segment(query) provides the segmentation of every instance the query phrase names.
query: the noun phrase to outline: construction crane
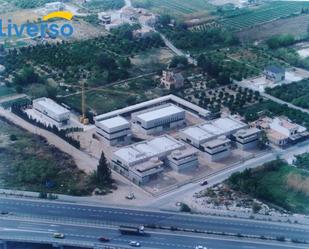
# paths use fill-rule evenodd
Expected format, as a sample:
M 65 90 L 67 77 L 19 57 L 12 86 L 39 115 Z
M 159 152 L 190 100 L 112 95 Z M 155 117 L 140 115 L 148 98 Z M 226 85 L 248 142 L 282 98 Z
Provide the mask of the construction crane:
M 86 113 L 86 102 L 85 87 L 85 83 L 83 80 L 81 88 L 81 106 L 82 114 L 80 118 L 80 122 L 85 125 L 88 125 L 89 123 L 89 118 L 87 118 Z

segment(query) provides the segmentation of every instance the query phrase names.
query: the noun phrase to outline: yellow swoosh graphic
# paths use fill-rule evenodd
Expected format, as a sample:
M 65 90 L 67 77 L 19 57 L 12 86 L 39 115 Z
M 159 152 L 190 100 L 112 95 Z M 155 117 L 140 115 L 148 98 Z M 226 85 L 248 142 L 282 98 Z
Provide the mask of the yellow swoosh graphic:
M 71 20 L 73 18 L 73 14 L 71 12 L 65 11 L 55 11 L 57 12 L 53 12 L 43 17 L 43 21 L 48 21 L 50 19 L 56 18 L 60 18 L 68 20 Z

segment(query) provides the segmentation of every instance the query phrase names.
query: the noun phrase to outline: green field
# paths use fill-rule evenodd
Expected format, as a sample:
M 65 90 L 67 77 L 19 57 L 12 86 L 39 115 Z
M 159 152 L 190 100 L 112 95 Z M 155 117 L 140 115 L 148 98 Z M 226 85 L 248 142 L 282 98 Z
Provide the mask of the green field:
M 220 23 L 224 26 L 229 28 L 233 30 L 240 30 L 246 28 L 252 27 L 256 25 L 260 24 L 274 20 L 287 17 L 295 14 L 299 14 L 303 8 L 305 9 L 309 8 L 309 2 L 297 2 L 283 1 L 281 2 L 273 2 L 264 5 L 256 9 L 248 11 L 238 15 L 234 15 L 228 18 L 224 18 Z
M 298 169 L 281 160 L 277 160 L 265 164 L 259 168 L 247 170 L 241 173 L 235 173 L 229 178 L 228 183 L 233 189 L 248 194 L 254 198 L 260 199 L 269 203 L 274 204 L 292 212 L 303 213 L 309 214 L 309 191 L 308 186 L 309 176 L 309 172 L 301 169 Z

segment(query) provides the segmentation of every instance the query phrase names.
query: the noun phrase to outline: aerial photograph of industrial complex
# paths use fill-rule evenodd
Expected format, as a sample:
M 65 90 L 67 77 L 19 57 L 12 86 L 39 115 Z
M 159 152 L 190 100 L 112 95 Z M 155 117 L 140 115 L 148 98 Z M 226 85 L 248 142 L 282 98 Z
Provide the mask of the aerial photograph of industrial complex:
M 0 0 L 0 249 L 199 249 L 309 249 L 309 1 L 302 0 L 16 0 Z

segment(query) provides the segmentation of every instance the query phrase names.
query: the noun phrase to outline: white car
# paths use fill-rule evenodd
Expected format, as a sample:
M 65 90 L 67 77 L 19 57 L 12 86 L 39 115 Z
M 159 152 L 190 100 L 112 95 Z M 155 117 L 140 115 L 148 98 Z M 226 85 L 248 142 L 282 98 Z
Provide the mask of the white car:
M 130 241 L 129 244 L 130 246 L 135 247 L 140 247 L 141 245 L 139 242 L 135 241 Z
M 196 249 L 208 249 L 208 248 L 204 246 L 199 245 L 194 248 Z

